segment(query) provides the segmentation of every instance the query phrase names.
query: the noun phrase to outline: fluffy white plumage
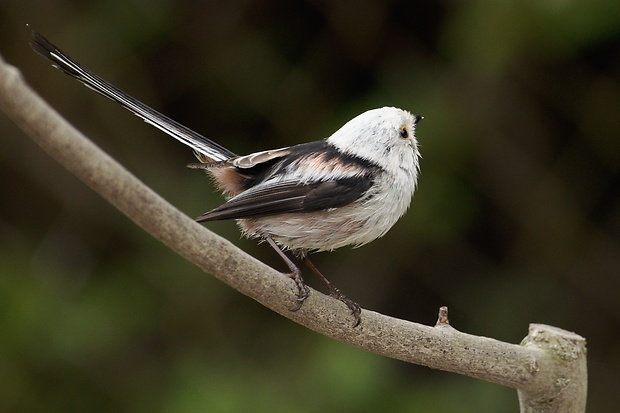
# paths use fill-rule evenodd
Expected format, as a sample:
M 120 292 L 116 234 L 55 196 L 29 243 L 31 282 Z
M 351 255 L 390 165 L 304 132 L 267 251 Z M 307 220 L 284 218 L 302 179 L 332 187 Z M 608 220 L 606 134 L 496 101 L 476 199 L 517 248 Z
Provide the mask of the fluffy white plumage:
M 360 198 L 345 206 L 300 214 L 288 213 L 251 219 L 242 219 L 238 221 L 245 235 L 251 237 L 263 237 L 269 234 L 280 246 L 297 251 L 327 251 L 350 245 L 357 247 L 368 243 L 384 235 L 408 209 L 417 184 L 419 169 L 419 155 L 415 132 L 415 125 L 419 119 L 408 112 L 394 107 L 384 107 L 365 112 L 349 121 L 327 139 L 327 143 L 336 148 L 339 152 L 364 160 L 377 167 L 372 177 L 374 183 Z M 367 170 L 342 163 L 337 160 L 328 160 L 318 154 L 302 161 L 288 174 L 281 174 L 259 185 L 269 185 L 284 181 L 311 182 L 335 180 L 367 174 Z

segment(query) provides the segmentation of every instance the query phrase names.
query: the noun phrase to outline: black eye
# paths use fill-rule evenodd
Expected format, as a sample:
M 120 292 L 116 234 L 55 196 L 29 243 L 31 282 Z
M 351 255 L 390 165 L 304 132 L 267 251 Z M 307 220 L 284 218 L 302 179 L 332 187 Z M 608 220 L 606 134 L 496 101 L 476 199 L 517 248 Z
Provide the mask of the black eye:
M 409 137 L 409 133 L 406 127 L 407 126 L 403 126 L 400 130 L 400 135 L 403 139 L 407 139 Z

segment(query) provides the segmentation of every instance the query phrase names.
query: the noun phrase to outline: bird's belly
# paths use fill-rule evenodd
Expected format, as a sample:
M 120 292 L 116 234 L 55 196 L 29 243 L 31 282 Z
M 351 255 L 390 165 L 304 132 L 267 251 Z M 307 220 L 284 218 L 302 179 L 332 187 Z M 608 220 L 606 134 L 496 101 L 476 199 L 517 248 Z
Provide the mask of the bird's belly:
M 409 204 L 395 208 L 394 204 L 386 204 L 378 200 L 367 200 L 355 202 L 343 207 L 319 211 L 281 214 L 272 216 L 237 220 L 245 236 L 252 238 L 270 236 L 280 245 L 285 248 L 296 251 L 330 251 L 347 245 L 361 246 L 382 236 L 390 229 L 405 211 Z

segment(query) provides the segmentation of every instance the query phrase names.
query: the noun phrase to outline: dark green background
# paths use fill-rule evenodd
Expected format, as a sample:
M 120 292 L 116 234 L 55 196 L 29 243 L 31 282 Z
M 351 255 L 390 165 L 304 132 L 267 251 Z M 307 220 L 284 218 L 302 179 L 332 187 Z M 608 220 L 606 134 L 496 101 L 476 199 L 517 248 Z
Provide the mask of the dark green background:
M 459 330 L 519 344 L 531 322 L 546 323 L 582 334 L 589 341 L 589 412 L 615 411 L 620 404 L 620 182 L 620 2 L 615 0 L 473 1 L 228 1 L 114 0 L 110 1 L 4 0 L 0 5 L 0 51 L 57 110 L 150 186 L 192 218 L 222 202 L 204 174 L 183 167 L 194 160 L 191 151 L 54 69 L 29 49 L 27 22 L 85 65 L 138 98 L 240 154 L 327 137 L 349 118 L 371 108 L 394 104 L 426 117 L 417 132 L 423 157 L 420 184 L 408 214 L 383 238 L 358 250 L 344 249 L 315 256 L 314 262 L 349 296 L 366 308 L 420 323 L 433 324 L 440 305 L 449 305 L 452 325 Z M 200 271 L 157 243 L 59 166 L 4 117 L 0 118 L 0 411 L 23 412 L 244 412 L 518 412 L 516 392 L 496 385 L 383 358 L 324 338 L 271 312 Z M 207 225 L 263 261 L 284 270 L 280 259 L 266 246 L 241 239 L 233 222 Z

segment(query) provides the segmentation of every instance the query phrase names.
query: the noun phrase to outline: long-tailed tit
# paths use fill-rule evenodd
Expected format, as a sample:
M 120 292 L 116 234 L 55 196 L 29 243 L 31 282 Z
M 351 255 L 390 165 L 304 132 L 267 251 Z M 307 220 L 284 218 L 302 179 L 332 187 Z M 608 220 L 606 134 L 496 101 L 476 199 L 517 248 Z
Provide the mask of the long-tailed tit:
M 222 205 L 197 217 L 198 222 L 235 219 L 245 236 L 267 241 L 285 261 L 298 288 L 298 304 L 293 310 L 299 309 L 309 294 L 298 267 L 283 253 L 288 249 L 305 261 L 329 289 L 330 295 L 344 302 L 351 310 L 357 327 L 360 321 L 361 306 L 346 297 L 322 275 L 308 259 L 308 252 L 328 251 L 348 245 L 360 246 L 384 235 L 407 210 L 416 187 L 419 170 L 419 154 L 414 131 L 421 118 L 399 108 L 385 107 L 367 111 L 349 121 L 327 139 L 240 156 L 169 118 L 128 95 L 78 64 L 41 35 L 33 31 L 32 47 L 38 53 L 51 61 L 55 67 L 123 106 L 147 122 L 193 149 L 200 163 L 187 165 L 193 168 L 206 170 L 227 199 Z

